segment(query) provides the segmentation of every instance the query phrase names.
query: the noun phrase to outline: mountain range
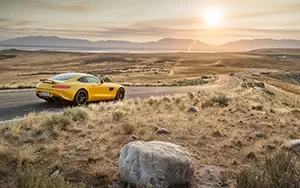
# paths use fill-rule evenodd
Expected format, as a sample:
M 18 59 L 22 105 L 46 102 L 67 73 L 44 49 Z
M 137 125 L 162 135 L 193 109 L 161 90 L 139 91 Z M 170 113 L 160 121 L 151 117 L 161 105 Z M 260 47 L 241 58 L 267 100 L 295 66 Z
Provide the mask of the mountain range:
M 113 49 L 132 49 L 155 50 L 165 50 L 188 51 L 247 51 L 256 49 L 269 48 L 300 48 L 300 40 L 288 39 L 283 39 L 279 40 L 273 39 L 263 39 L 241 40 L 226 43 L 222 45 L 212 45 L 204 43 L 198 40 L 186 39 L 165 38 L 157 41 L 143 42 L 136 42 L 113 40 L 104 40 L 93 42 L 88 40 L 78 39 L 60 38 L 56 36 L 26 36 L 28 37 L 23 37 L 0 41 L 0 45 L 5 46 L 25 46 L 36 47 L 40 46 L 47 47 L 85 47 L 90 48 Z

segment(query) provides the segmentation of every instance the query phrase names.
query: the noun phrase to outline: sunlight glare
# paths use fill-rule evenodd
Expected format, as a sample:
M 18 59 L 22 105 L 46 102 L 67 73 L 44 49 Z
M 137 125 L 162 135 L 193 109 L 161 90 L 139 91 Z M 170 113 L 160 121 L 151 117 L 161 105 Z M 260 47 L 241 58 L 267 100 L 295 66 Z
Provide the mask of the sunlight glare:
M 211 8 L 207 8 L 204 13 L 204 20 L 207 25 L 212 26 L 220 26 L 222 19 L 223 13 L 221 9 L 222 8 L 212 7 Z

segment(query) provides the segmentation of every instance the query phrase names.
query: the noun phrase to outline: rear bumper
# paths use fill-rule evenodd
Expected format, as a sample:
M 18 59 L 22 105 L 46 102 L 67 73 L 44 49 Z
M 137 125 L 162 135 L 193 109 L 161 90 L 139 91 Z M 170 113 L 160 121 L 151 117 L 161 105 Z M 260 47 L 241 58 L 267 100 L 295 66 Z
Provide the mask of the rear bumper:
M 65 99 L 59 96 L 54 96 L 50 97 L 40 96 L 37 92 L 36 95 L 39 99 L 40 98 L 46 100 L 51 100 L 59 102 L 72 102 L 70 101 Z
M 60 102 L 64 102 L 69 101 L 69 102 L 73 101 L 73 98 L 71 94 L 66 92 L 67 91 L 60 92 L 60 91 L 45 89 L 40 88 L 36 88 L 36 96 L 39 98 L 46 100 L 51 100 Z M 49 97 L 45 96 L 41 96 L 40 93 L 42 92 L 46 92 L 50 93 L 50 96 Z

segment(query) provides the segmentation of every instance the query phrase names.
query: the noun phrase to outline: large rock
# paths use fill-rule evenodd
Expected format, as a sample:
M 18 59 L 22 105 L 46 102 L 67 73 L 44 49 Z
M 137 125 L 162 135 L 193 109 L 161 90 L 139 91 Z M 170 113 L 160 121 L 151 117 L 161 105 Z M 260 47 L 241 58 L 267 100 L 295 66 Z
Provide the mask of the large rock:
M 122 148 L 120 156 L 120 175 L 122 180 L 128 183 L 133 185 L 137 185 L 146 187 L 149 186 L 155 188 L 165 188 L 176 185 L 186 184 L 191 182 L 194 172 L 195 168 L 194 164 L 189 155 L 182 147 L 171 143 L 165 142 L 155 141 L 145 142 L 139 141 L 135 141 L 128 144 Z

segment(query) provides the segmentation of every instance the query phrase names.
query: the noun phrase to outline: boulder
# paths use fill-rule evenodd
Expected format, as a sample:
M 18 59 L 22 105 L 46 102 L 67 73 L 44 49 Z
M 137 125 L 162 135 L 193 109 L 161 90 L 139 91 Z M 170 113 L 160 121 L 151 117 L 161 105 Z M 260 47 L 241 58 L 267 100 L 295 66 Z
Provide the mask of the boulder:
M 191 182 L 195 169 L 195 165 L 191 159 L 189 153 L 185 151 L 182 147 L 171 143 L 158 141 L 142 142 L 144 141 L 134 141 L 126 145 L 121 149 L 120 158 L 120 176 L 122 180 L 130 184 L 135 186 L 139 186 L 157 188 L 166 188 L 171 186 L 187 184 Z

